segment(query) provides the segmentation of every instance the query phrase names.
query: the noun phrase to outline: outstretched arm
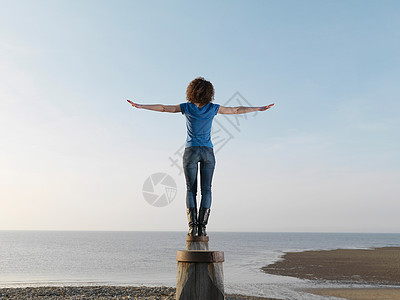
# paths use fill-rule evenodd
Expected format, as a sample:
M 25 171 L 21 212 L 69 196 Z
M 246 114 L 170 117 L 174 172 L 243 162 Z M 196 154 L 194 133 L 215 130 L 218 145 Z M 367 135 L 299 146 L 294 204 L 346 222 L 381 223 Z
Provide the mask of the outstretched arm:
M 168 105 L 156 104 L 150 105 L 138 104 L 133 102 L 129 100 L 127 100 L 132 106 L 140 109 L 144 109 L 161 112 L 165 112 L 174 113 L 181 112 L 181 110 L 180 105 Z
M 272 107 L 275 104 L 270 104 L 270 105 L 258 107 L 246 107 L 242 106 L 234 107 L 228 107 L 220 106 L 218 113 L 221 114 L 241 114 L 258 111 L 264 111 Z

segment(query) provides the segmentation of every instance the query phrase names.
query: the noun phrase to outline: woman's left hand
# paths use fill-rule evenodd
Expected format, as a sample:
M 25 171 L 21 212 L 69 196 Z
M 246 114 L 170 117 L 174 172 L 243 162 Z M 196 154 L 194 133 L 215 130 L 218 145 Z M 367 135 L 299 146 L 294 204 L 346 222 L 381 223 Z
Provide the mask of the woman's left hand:
M 259 108 L 260 111 L 264 111 L 272 107 L 273 106 L 275 105 L 273 104 L 269 104 L 271 105 L 264 106 Z

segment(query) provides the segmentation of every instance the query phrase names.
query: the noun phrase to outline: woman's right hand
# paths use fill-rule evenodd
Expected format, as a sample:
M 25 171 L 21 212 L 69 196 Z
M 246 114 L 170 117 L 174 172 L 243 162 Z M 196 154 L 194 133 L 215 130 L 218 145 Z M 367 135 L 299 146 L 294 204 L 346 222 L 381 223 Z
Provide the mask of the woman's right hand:
M 126 101 L 129 102 L 132 106 L 140 109 L 141 107 L 142 109 L 142 105 L 135 103 L 129 100 Z

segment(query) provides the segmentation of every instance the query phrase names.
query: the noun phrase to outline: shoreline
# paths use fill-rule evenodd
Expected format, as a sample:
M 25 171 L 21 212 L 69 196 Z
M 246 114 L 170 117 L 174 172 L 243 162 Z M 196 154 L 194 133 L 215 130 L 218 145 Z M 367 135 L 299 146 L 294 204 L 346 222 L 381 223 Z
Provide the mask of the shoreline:
M 368 284 L 377 285 L 400 286 L 400 247 L 380 247 L 382 248 L 362 249 L 317 250 L 298 252 L 288 252 L 283 255 L 281 260 L 261 268 L 264 272 L 269 274 L 293 277 L 310 280 L 349 284 Z
M 6 288 L 0 288 L 0 299 L 45 299 L 49 300 L 64 299 L 72 300 L 81 299 L 85 299 L 89 300 L 93 299 L 129 299 L 152 300 L 175 300 L 175 293 L 176 289 L 173 287 L 159 286 L 161 287 L 133 286 L 113 286 L 104 285 L 100 286 L 42 286 L 28 287 Z M 280 300 L 282 299 L 277 299 L 234 294 L 226 294 L 226 300 Z
M 352 300 L 375 300 L 386 299 L 395 300 L 400 299 L 400 247 L 380 247 L 382 248 L 359 249 L 314 250 L 299 252 L 288 252 L 283 255 L 281 260 L 261 268 L 266 273 L 276 275 L 294 277 L 313 281 L 317 283 L 332 283 L 333 287 L 327 288 L 308 288 L 301 291 L 317 295 L 339 297 Z M 334 284 L 346 284 L 350 285 L 348 288 L 344 287 L 335 288 Z M 369 285 L 365 288 L 361 285 Z
M 271 274 L 298 278 L 311 281 L 311 285 L 307 284 L 304 288 L 294 289 L 300 292 L 323 296 L 338 297 L 353 300 L 400 300 L 400 247 L 382 247 L 380 248 L 357 249 L 316 250 L 299 252 L 287 252 L 277 261 L 262 268 L 264 272 Z M 68 283 L 53 285 L 44 283 L 43 285 L 0 287 L 0 299 L 117 299 L 168 300 L 175 299 L 175 286 L 158 286 L 106 284 L 102 283 L 96 284 L 69 285 Z M 226 300 L 285 300 L 284 294 L 274 293 L 268 294 L 277 298 L 250 296 L 256 294 L 250 289 L 240 291 L 245 294 L 226 294 Z

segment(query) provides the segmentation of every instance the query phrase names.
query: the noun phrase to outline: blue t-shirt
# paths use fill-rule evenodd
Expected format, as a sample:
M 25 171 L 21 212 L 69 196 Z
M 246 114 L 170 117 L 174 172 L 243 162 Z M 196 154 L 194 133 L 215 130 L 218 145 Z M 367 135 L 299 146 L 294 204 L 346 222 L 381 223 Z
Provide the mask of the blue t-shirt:
M 185 147 L 198 146 L 207 146 L 213 148 L 213 145 L 211 139 L 211 132 L 212 122 L 214 117 L 218 112 L 220 105 L 218 104 L 209 103 L 206 105 L 200 108 L 196 105 L 190 102 L 180 103 L 181 112 L 185 115 L 186 119 L 187 134 L 186 143 Z

